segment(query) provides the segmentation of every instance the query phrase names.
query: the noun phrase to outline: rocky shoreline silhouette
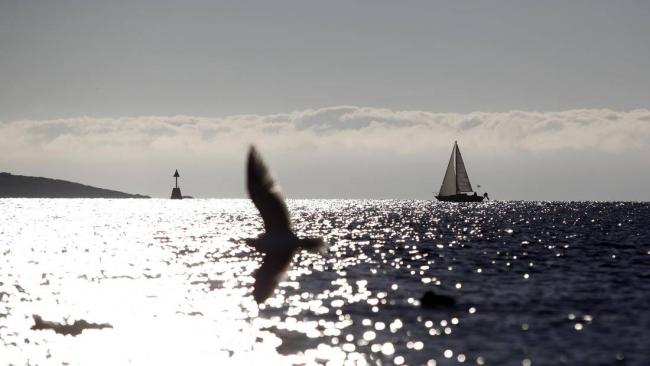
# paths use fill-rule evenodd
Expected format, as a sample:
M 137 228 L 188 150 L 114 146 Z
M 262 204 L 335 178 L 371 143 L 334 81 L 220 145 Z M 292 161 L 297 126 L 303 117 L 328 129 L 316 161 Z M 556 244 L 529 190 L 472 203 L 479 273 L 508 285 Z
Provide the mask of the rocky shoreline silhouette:
M 148 196 L 137 194 L 130 194 L 118 191 L 100 188 L 62 180 L 38 177 L 15 175 L 3 171 L 0 175 L 0 198 L 151 198 Z

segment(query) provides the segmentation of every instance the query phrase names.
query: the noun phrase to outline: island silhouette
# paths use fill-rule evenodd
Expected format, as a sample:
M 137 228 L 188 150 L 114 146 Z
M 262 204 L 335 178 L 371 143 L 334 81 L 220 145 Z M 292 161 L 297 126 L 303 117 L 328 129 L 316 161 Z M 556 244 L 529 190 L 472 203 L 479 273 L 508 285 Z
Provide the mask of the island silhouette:
M 62 180 L 39 177 L 16 175 L 3 171 L 0 175 L 0 198 L 151 198 L 148 196 L 137 194 L 130 194 L 118 191 L 100 188 Z

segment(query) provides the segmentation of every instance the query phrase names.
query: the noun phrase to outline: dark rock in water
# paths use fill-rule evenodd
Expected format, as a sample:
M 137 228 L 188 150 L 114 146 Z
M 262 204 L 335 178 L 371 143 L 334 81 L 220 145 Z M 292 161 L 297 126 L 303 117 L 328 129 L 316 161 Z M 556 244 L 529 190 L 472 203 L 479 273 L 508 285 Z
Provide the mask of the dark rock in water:
M 420 300 L 421 306 L 424 308 L 433 308 L 452 307 L 455 305 L 455 301 L 452 297 L 444 295 L 440 295 L 436 294 L 432 291 L 427 291 Z
M 38 315 L 33 315 L 34 322 L 35 324 L 30 328 L 33 330 L 46 330 L 50 329 L 55 331 L 56 333 L 75 336 L 81 334 L 86 329 L 96 329 L 113 328 L 111 324 L 105 323 L 98 324 L 96 323 L 90 323 L 85 320 L 77 320 L 71 324 L 66 324 L 50 321 L 45 321 Z
M 62 180 L 38 177 L 15 175 L 4 172 L 0 174 L 0 198 L 149 198 L 151 197 L 136 194 L 134 195 L 112 190 L 104 189 Z

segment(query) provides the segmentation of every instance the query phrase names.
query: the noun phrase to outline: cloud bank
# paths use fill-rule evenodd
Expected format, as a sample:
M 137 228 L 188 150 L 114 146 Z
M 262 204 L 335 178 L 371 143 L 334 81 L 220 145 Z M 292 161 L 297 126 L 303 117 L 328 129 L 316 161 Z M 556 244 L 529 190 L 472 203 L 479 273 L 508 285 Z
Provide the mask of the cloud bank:
M 192 116 L 147 116 L 112 118 L 83 117 L 47 120 L 21 120 L 0 122 L 0 170 L 26 174 L 50 176 L 134 192 L 166 196 L 174 169 L 179 169 L 190 194 L 208 197 L 243 197 L 243 161 L 246 149 L 252 143 L 258 144 L 291 197 L 370 197 L 429 198 L 438 187 L 454 140 L 458 140 L 467 163 L 472 181 L 482 183 L 485 189 L 508 199 L 648 199 L 647 187 L 650 182 L 650 110 L 642 109 L 623 112 L 601 109 L 572 110 L 559 112 L 441 113 L 422 111 L 395 111 L 386 109 L 350 106 L 338 106 L 269 115 L 239 115 L 216 118 Z

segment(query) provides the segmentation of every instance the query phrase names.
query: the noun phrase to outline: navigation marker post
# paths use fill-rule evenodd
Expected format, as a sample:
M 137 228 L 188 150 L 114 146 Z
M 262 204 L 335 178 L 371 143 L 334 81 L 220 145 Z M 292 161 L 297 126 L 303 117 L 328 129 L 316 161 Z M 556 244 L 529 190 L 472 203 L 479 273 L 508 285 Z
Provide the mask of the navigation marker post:
M 182 196 L 180 188 L 178 186 L 178 179 L 180 176 L 178 172 L 178 170 L 176 170 L 173 176 L 175 179 L 175 186 L 172 191 L 171 198 L 172 199 L 182 199 Z

